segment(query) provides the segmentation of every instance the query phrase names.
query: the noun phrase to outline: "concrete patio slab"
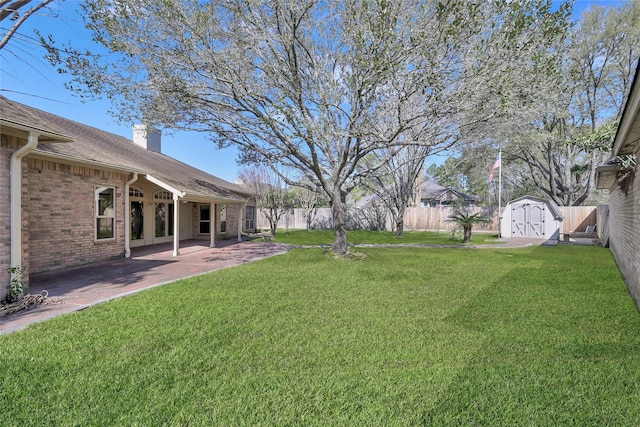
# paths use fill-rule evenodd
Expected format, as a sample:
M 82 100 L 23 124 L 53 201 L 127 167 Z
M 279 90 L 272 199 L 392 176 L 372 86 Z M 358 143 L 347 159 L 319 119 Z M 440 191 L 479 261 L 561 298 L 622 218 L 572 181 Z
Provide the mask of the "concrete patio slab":
M 284 253 L 290 249 L 289 245 L 274 243 L 246 241 L 242 242 L 230 241 L 218 241 L 215 248 L 208 248 L 209 241 L 190 240 L 181 242 L 180 255 L 174 258 L 172 243 L 133 248 L 131 258 L 124 258 L 43 273 L 30 275 L 29 294 L 37 294 L 44 290 L 48 291 L 48 296 L 58 298 L 61 303 L 48 304 L 16 313 L 6 317 L 0 317 L 0 334 L 19 330 L 30 324 L 46 320 L 65 313 L 81 310 L 93 305 L 174 281 L 257 260 Z

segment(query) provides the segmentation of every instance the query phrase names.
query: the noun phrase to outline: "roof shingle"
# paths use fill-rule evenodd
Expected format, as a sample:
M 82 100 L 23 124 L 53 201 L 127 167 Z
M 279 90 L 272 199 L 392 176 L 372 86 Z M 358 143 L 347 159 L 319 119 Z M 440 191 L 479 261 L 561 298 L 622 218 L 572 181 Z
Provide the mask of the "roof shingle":
M 145 149 L 136 145 L 129 139 L 46 112 L 10 100 L 0 95 L 0 118 L 13 122 L 54 133 L 71 137 L 73 142 L 61 144 L 44 142 L 39 144 L 33 154 L 62 158 L 81 163 L 88 163 L 107 168 L 117 168 L 149 175 L 184 193 L 186 197 L 200 197 L 206 199 L 212 199 L 241 202 L 249 197 L 247 189 L 219 178 L 163 154 Z

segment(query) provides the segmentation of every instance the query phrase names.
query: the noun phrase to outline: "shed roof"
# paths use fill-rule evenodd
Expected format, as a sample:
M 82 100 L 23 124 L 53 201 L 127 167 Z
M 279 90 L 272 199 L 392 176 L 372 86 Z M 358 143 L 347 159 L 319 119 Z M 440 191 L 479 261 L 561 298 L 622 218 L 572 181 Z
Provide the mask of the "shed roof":
M 510 201 L 509 204 L 513 204 L 518 202 L 527 200 L 536 202 L 540 203 L 544 203 L 548 206 L 550 211 L 556 220 L 562 220 L 563 216 L 558 205 L 554 202 L 552 200 L 544 199 L 532 196 L 524 196 L 517 198 Z
M 55 144 L 48 142 L 41 142 L 30 156 L 52 158 L 74 163 L 88 164 L 98 168 L 119 170 L 144 174 L 150 179 L 166 189 L 178 192 L 181 197 L 206 200 L 233 201 L 241 202 L 249 197 L 249 193 L 246 189 L 188 165 L 164 154 L 144 149 L 136 145 L 129 139 L 40 110 L 15 102 L 0 95 L 0 120 L 45 131 L 49 134 L 64 136 L 73 142 L 65 144 Z

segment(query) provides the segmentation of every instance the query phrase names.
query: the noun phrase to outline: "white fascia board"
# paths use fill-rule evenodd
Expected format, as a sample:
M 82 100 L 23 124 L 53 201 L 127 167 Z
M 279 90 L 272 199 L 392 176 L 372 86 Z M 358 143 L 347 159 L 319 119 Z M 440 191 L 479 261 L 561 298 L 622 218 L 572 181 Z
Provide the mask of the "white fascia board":
M 638 76 L 636 75 L 629 98 L 628 98 L 619 127 L 614 140 L 613 149 L 613 156 L 618 156 L 623 146 L 627 142 L 626 140 L 638 114 L 640 107 L 640 83 L 638 80 Z
M 72 142 L 73 138 L 65 135 L 49 131 L 32 126 L 27 125 L 9 120 L 0 118 L 0 128 L 7 128 L 20 131 L 25 132 L 25 139 L 29 132 L 35 132 L 39 134 L 39 138 L 40 142 L 44 142 L 46 139 L 46 142 Z
M 166 183 L 159 179 L 147 174 L 146 177 L 147 180 L 174 194 L 178 195 L 178 197 L 184 198 L 184 197 L 186 193 Z
M 144 171 L 140 169 L 130 168 L 104 162 L 83 159 L 79 159 L 75 157 L 39 150 L 36 148 L 33 152 L 29 154 L 28 158 L 35 158 L 47 160 L 57 160 L 68 164 L 85 166 L 89 166 L 98 169 L 130 173 L 144 173 Z
M 246 204 L 248 201 L 248 199 L 235 199 L 220 197 L 216 197 L 212 196 L 210 197 L 204 196 L 200 194 L 196 195 L 187 193 L 186 193 L 183 198 L 191 202 L 202 203 L 209 203 L 242 204 Z

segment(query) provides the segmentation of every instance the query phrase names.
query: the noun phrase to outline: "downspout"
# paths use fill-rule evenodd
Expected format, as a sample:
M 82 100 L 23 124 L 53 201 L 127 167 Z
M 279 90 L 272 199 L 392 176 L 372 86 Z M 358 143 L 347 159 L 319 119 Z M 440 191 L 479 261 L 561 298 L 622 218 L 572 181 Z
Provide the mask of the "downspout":
M 11 267 L 15 267 L 22 266 L 23 259 L 22 258 L 22 159 L 37 147 L 39 134 L 33 132 L 29 132 L 26 145 L 15 151 L 11 156 L 10 172 L 11 186 L 10 192 L 11 210 L 10 214 L 11 240 L 11 252 L 10 259 Z M 12 279 L 16 276 L 12 273 Z
M 138 177 L 138 172 L 133 172 L 133 178 L 127 182 L 126 182 L 124 191 L 125 195 L 125 205 L 124 209 L 125 215 L 124 225 L 125 239 L 125 258 L 129 258 L 131 255 L 130 241 L 131 233 L 131 228 L 129 222 L 129 218 L 131 217 L 130 194 L 130 185 L 137 181 Z

